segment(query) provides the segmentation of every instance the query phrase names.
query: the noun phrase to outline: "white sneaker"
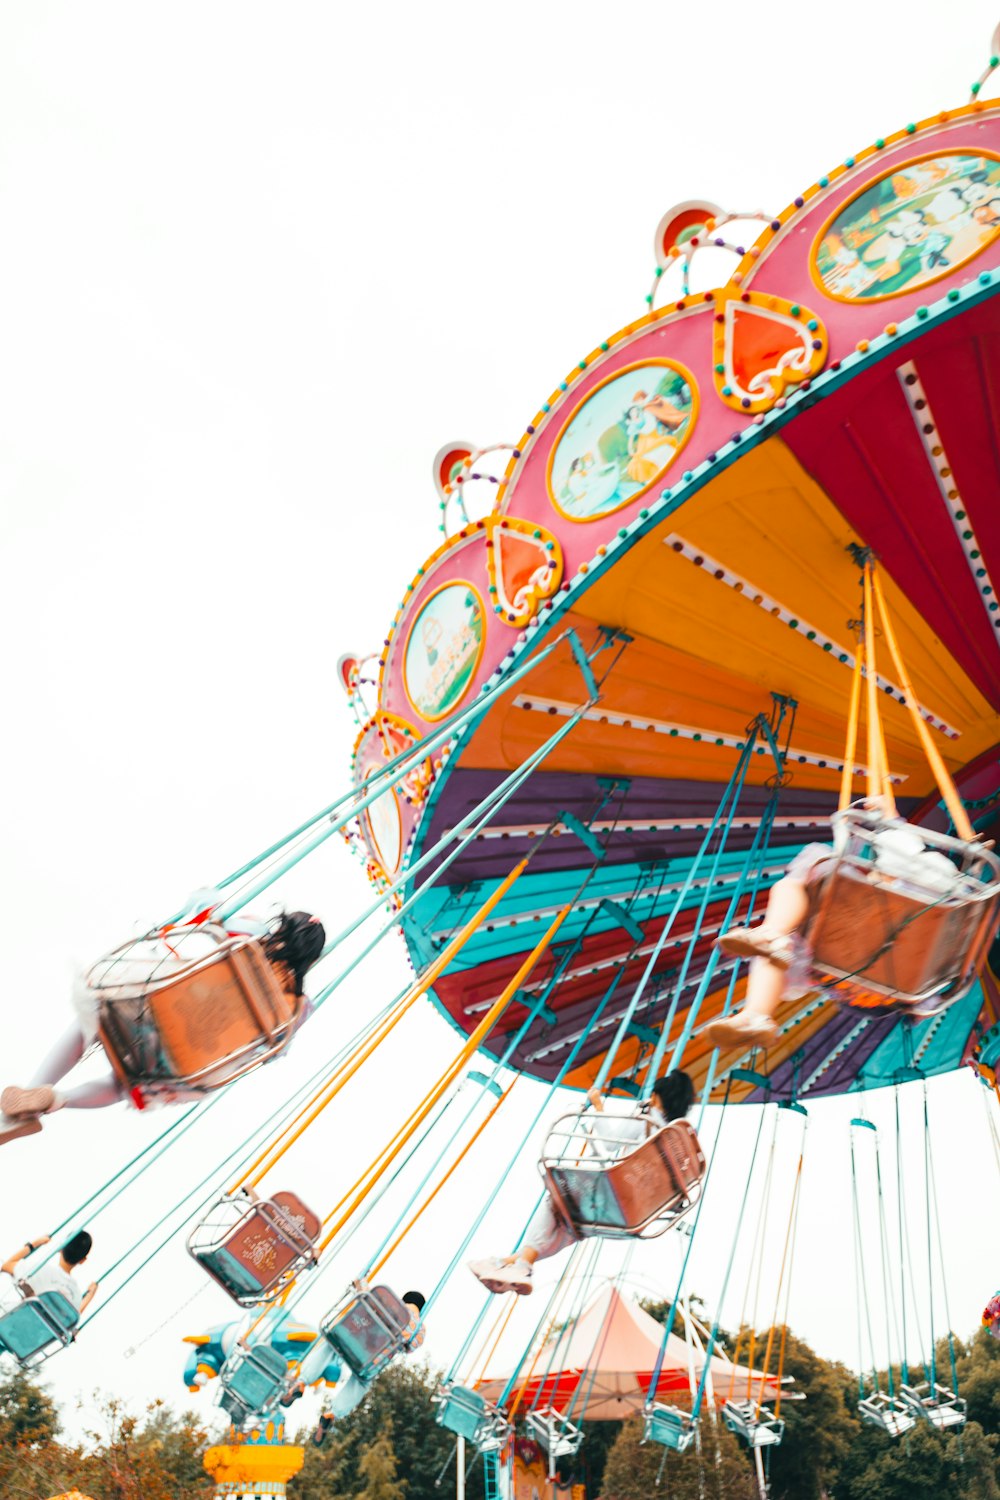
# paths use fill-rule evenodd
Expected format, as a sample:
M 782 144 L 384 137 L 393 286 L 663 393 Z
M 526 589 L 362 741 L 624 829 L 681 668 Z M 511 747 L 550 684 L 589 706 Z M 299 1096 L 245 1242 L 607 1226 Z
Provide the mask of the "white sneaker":
M 26 1088 L 7 1086 L 0 1094 L 0 1108 L 5 1116 L 14 1119 L 33 1117 L 52 1112 L 57 1106 L 57 1093 L 51 1086 L 42 1085 Z
M 719 936 L 716 941 L 719 948 L 728 955 L 744 958 L 763 958 L 781 970 L 787 970 L 794 960 L 794 947 L 789 935 L 771 936 L 762 925 L 754 928 L 734 927 Z
M 773 1019 L 761 1013 L 745 1010 L 716 1021 L 706 1027 L 703 1035 L 712 1047 L 759 1046 L 767 1047 L 775 1041 L 779 1033 L 779 1028 Z
M 529 1295 L 532 1291 L 532 1268 L 526 1260 L 520 1259 L 506 1265 L 498 1258 L 493 1257 L 467 1263 L 470 1270 L 491 1293 L 500 1294 L 513 1291 L 520 1295 Z

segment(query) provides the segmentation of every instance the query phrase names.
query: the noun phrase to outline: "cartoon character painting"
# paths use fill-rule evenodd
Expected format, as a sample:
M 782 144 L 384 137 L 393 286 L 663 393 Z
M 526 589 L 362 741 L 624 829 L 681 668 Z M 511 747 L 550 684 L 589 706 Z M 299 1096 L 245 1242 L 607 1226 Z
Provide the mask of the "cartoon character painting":
M 814 249 L 814 270 L 827 294 L 845 301 L 876 300 L 916 289 L 947 274 L 979 254 L 1000 233 L 1000 159 L 957 152 L 907 164 L 878 180 L 841 208 L 823 230 Z
M 405 648 L 404 675 L 407 692 L 415 708 L 425 719 L 435 720 L 443 717 L 461 701 L 476 670 L 484 643 L 484 611 L 480 596 L 472 586 L 462 581 L 442 587 L 426 601 L 410 631 Z
M 690 377 L 683 368 L 666 360 L 631 366 L 598 386 L 571 415 L 553 449 L 549 470 L 550 497 L 558 510 L 572 520 L 590 521 L 618 509 L 653 485 L 669 466 L 689 434 L 694 418 L 694 393 Z

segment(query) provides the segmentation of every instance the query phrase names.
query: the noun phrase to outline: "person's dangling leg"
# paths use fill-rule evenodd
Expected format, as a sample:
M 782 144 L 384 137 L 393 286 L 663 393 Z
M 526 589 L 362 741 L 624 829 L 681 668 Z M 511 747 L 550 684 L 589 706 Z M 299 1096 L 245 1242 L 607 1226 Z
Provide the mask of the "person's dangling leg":
M 113 1073 L 109 1073 L 102 1077 L 63 1091 L 54 1092 L 54 1102 L 51 1109 L 67 1108 L 72 1109 L 95 1109 L 107 1107 L 125 1100 L 127 1096 L 125 1088 Z
M 60 1038 L 41 1063 L 27 1088 L 7 1087 L 0 1095 L 0 1109 L 9 1119 L 22 1119 L 52 1112 L 61 1108 L 102 1108 L 121 1101 L 125 1096 L 124 1089 L 112 1073 L 67 1090 L 59 1090 L 55 1088 L 81 1061 L 87 1049 L 87 1040 L 79 1025 L 74 1025 Z
M 342 1419 L 351 1413 L 361 1402 L 367 1394 L 372 1382 L 363 1380 L 356 1374 L 352 1373 L 346 1381 L 338 1384 L 329 1403 L 328 1410 L 334 1420 Z
M 778 1034 L 778 1028 L 773 1018 L 785 989 L 788 970 L 765 958 L 757 957 L 750 964 L 745 1003 L 743 1009 L 713 1022 L 706 1026 L 702 1035 L 710 1046 L 723 1048 L 741 1045 L 747 1048 L 759 1045 L 766 1046 L 775 1040 Z
M 66 1031 L 46 1056 L 31 1079 L 29 1087 L 53 1086 L 64 1079 L 82 1059 L 86 1048 L 86 1040 L 79 1025 L 75 1025 Z
M 787 874 L 770 889 L 763 921 L 756 927 L 734 927 L 719 936 L 718 945 L 723 952 L 733 956 L 767 959 L 776 969 L 788 969 L 794 955 L 789 940 L 805 922 L 809 909 L 808 891 L 804 882 Z
M 533 1217 L 517 1251 L 512 1255 L 469 1263 L 469 1268 L 489 1291 L 499 1293 L 513 1290 L 523 1295 L 531 1293 L 533 1268 L 538 1260 L 550 1258 L 576 1242 L 575 1235 L 556 1217 L 550 1197 L 546 1194 Z
M 24 1088 L 13 1086 L 5 1088 L 0 1096 L 0 1109 L 10 1120 L 41 1115 L 59 1107 L 54 1086 L 70 1073 L 81 1060 L 86 1049 L 86 1040 L 78 1023 L 68 1029 L 54 1045 L 36 1070 L 28 1086 Z
M 336 1421 L 341 1420 L 355 1410 L 370 1389 L 374 1376 L 369 1380 L 363 1380 L 356 1373 L 351 1373 L 346 1380 L 338 1384 L 333 1396 L 320 1414 L 317 1426 L 313 1435 L 314 1446 L 322 1446 L 330 1430 Z

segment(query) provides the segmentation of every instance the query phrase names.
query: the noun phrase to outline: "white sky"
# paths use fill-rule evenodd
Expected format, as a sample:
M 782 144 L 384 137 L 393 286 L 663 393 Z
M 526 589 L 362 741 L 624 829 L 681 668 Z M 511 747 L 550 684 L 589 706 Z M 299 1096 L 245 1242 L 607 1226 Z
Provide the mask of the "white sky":
M 192 888 L 216 879 L 345 788 L 353 726 L 333 669 L 340 652 L 378 647 L 405 585 L 438 538 L 429 460 L 447 438 L 513 439 L 571 362 L 643 309 L 655 223 L 673 201 L 701 195 L 734 208 L 779 208 L 836 161 L 909 120 L 964 101 L 987 56 L 996 5 L 884 4 L 850 12 L 779 0 L 755 11 L 729 0 L 702 7 L 570 3 L 328 5 L 300 3 L 54 4 L 9 0 L 0 13 L 0 503 L 6 728 L 1 741 L 5 1017 L 1 1081 L 20 1081 L 67 1018 L 72 967 L 176 908 Z M 183 1404 L 181 1335 L 228 1317 L 227 1300 L 199 1275 L 176 1242 L 47 1373 L 66 1410 L 96 1387 Z M 402 950 L 394 940 L 312 1025 L 291 1058 L 241 1088 L 161 1170 L 97 1225 L 96 1273 L 406 978 Z M 856 1360 L 845 1127 L 856 1100 L 814 1106 L 790 1321 L 825 1354 Z M 953 1323 L 967 1333 L 996 1284 L 997 1180 L 976 1083 L 962 1075 L 931 1088 Z M 323 1210 L 337 1187 L 456 1049 L 455 1037 L 426 1004 L 317 1129 L 285 1181 Z M 117 1111 L 59 1118 L 0 1157 L 5 1247 L 45 1230 L 167 1120 Z M 540 1092 L 525 1084 L 388 1273 L 396 1286 L 433 1284 L 462 1220 L 527 1124 Z M 731 1132 L 693 1259 L 691 1286 L 711 1304 L 719 1293 L 754 1111 Z M 321 913 L 331 931 L 369 899 L 362 872 L 338 843 L 310 862 L 278 894 Z M 538 1180 L 527 1151 L 476 1248 L 506 1249 Z M 461 1271 L 434 1315 L 428 1352 L 445 1363 L 479 1299 Z M 673 1291 L 678 1244 L 645 1246 L 634 1261 L 646 1290 Z M 356 1270 L 347 1257 L 304 1305 L 316 1315 Z M 742 1252 L 723 1313 L 737 1319 L 747 1267 Z M 784 1172 L 771 1241 L 779 1254 L 790 1175 Z M 523 1338 L 539 1313 L 537 1294 L 514 1321 Z M 905 1096 L 916 1151 L 918 1100 Z

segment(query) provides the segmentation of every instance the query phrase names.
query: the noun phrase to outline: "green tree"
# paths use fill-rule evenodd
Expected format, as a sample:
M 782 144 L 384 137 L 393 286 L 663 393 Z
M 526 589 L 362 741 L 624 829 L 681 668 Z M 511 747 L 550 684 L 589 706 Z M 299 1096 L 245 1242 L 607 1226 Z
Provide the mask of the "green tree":
M 745 1453 L 720 1421 L 703 1420 L 699 1423 L 697 1443 L 684 1454 L 669 1452 L 656 1444 L 642 1444 L 643 1424 L 639 1418 L 626 1421 L 608 1457 L 604 1475 L 603 1493 L 607 1500 L 648 1500 L 657 1493 L 656 1486 L 659 1477 L 661 1484 L 660 1493 L 672 1500 L 756 1500 L 758 1490 Z
M 840 1467 L 862 1429 L 857 1413 L 857 1378 L 841 1364 L 824 1360 L 807 1343 L 788 1331 L 782 1372 L 795 1378 L 792 1390 L 804 1393 L 805 1400 L 784 1400 L 779 1411 L 786 1424 L 782 1443 L 770 1453 L 772 1500 L 817 1500 L 832 1489 Z M 757 1350 L 763 1350 L 767 1339 L 758 1335 Z M 776 1369 L 777 1360 L 772 1356 L 771 1368 Z
M 48 1393 L 18 1368 L 0 1386 L 0 1444 L 6 1447 L 23 1443 L 35 1447 L 54 1441 L 61 1429 L 56 1407 Z
M 398 1474 L 405 1476 L 408 1500 L 441 1500 L 442 1491 L 435 1488 L 435 1480 L 441 1469 L 454 1465 L 455 1437 L 436 1423 L 431 1398 L 440 1384 L 440 1375 L 420 1363 L 397 1361 L 375 1381 L 364 1401 L 350 1416 L 337 1423 L 321 1450 L 310 1445 L 311 1432 L 300 1432 L 296 1440 L 306 1444 L 305 1466 L 295 1482 L 296 1500 L 325 1500 L 335 1496 L 342 1500 L 360 1495 L 365 1486 L 360 1467 L 364 1449 L 371 1447 L 390 1423 Z M 473 1461 L 467 1491 L 470 1500 L 482 1500 L 482 1465 Z
M 939 1433 L 922 1421 L 903 1438 L 895 1440 L 871 1427 L 863 1429 L 842 1462 L 836 1485 L 836 1500 L 999 1500 L 996 1473 L 996 1438 L 986 1435 L 978 1423 L 968 1423 L 962 1433 Z
M 956 1343 L 956 1366 L 960 1391 L 967 1403 L 969 1420 L 978 1422 L 987 1433 L 1000 1432 L 1000 1342 L 993 1339 L 985 1328 L 980 1328 L 968 1344 Z M 946 1361 L 941 1368 L 947 1370 L 948 1366 Z
M 602 1421 L 582 1422 L 583 1440 L 579 1453 L 570 1466 L 574 1480 L 585 1485 L 588 1497 L 597 1497 L 603 1493 L 603 1481 L 608 1457 L 622 1429 L 622 1421 Z
M 389 1421 L 375 1440 L 362 1448 L 358 1468 L 362 1487 L 359 1493 L 359 1500 L 404 1500 L 408 1483 L 397 1479 L 397 1461 L 392 1441 L 393 1424 Z

